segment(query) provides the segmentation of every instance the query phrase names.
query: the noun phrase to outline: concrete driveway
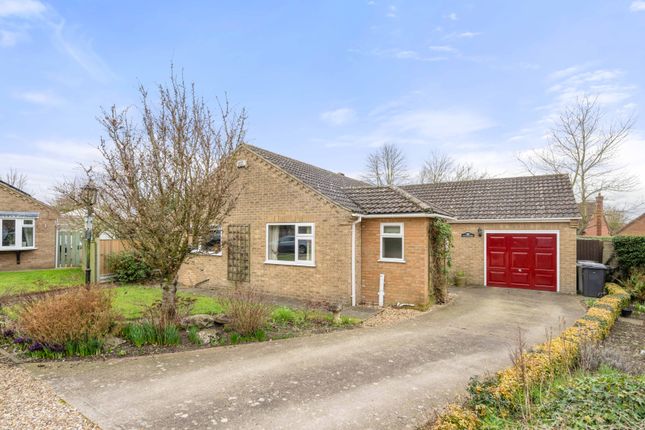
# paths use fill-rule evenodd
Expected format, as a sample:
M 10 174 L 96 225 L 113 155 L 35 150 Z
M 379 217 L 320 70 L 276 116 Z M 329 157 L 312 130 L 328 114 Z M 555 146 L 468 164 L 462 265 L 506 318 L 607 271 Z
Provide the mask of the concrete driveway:
M 509 352 L 515 343 L 519 327 L 523 328 L 525 337 L 529 343 L 543 342 L 547 328 L 557 332 L 563 318 L 568 325 L 584 313 L 579 298 L 551 293 L 504 289 L 465 288 L 456 290 L 457 298 L 452 304 L 388 328 L 366 328 L 264 343 L 144 357 L 28 366 L 36 374 L 49 381 L 61 396 L 104 429 L 122 428 L 303 429 L 372 429 L 415 428 L 464 389 L 471 376 L 497 370 L 509 364 Z

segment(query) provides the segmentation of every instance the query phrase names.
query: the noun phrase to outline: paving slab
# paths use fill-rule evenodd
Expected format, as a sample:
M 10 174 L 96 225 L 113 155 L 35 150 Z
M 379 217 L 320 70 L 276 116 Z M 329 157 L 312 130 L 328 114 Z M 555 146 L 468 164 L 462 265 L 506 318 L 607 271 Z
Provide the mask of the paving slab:
M 470 377 L 503 368 L 510 363 L 509 354 L 516 342 L 519 328 L 529 343 L 542 342 L 550 329 L 555 334 L 584 313 L 580 298 L 552 293 L 494 288 L 460 288 L 452 291 L 456 296 L 454 303 L 392 326 L 358 329 L 277 341 L 133 358 L 27 365 L 30 370 L 50 383 L 63 398 L 104 429 L 152 428 L 157 429 L 373 429 L 416 428 L 457 395 L 462 394 Z

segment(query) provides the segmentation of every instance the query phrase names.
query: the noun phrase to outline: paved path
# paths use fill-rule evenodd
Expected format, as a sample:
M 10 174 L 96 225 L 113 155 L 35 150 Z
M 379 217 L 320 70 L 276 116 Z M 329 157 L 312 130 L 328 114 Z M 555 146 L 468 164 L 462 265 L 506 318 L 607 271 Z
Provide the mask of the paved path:
M 387 328 L 364 328 L 321 335 L 254 344 L 136 358 L 114 359 L 103 362 L 56 363 L 44 366 L 30 365 L 31 370 L 49 381 L 63 398 L 105 429 L 122 428 L 301 429 L 384 429 L 415 428 L 440 407 L 462 392 L 470 376 L 496 370 L 509 364 L 509 352 L 515 341 L 519 326 L 525 328 L 525 338 L 531 343 L 543 342 L 547 328 L 559 329 L 562 317 L 569 325 L 584 312 L 579 298 L 549 293 L 503 289 L 466 288 L 456 290 L 457 297 L 453 304 Z

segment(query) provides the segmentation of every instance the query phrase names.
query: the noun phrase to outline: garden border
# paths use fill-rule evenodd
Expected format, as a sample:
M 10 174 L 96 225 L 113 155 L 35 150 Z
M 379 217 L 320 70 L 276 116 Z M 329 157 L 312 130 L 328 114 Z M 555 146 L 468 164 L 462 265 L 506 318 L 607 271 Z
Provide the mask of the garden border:
M 622 308 L 629 303 L 630 295 L 618 285 L 613 283 L 605 283 L 608 294 L 598 300 L 590 307 L 585 315 L 580 318 L 570 327 L 564 330 L 558 337 L 538 345 L 528 352 L 519 357 L 516 364 L 497 372 L 497 383 L 485 388 L 491 395 L 500 400 L 511 402 L 515 394 L 525 386 L 532 386 L 539 383 L 547 378 L 553 378 L 561 368 L 572 368 L 579 355 L 581 346 L 586 342 L 602 340 L 606 337 L 620 314 Z M 453 403 L 447 406 L 443 413 L 439 414 L 432 427 L 436 430 L 453 430 L 462 429 L 473 430 L 478 428 L 480 421 L 476 412 L 478 407 L 470 408 Z

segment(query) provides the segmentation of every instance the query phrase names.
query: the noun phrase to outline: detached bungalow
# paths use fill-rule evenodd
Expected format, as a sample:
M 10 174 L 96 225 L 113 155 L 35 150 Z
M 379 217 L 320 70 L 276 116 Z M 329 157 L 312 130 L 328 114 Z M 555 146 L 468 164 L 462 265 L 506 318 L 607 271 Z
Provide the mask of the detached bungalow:
M 53 268 L 56 264 L 56 227 L 58 212 L 50 206 L 34 198 L 27 193 L 7 183 L 0 181 L 0 271 Z
M 576 230 L 580 216 L 567 175 L 536 176 L 395 187 L 377 187 L 250 145 L 242 145 L 236 153 L 240 192 L 235 208 L 222 226 L 214 226 L 211 235 L 180 270 L 180 282 L 185 285 L 199 285 L 217 288 L 243 283 L 270 295 L 306 300 L 358 304 L 426 303 L 429 299 L 430 286 L 429 230 L 434 219 L 441 218 L 452 224 L 454 239 L 452 270 L 465 272 L 469 284 L 560 292 L 575 294 Z

